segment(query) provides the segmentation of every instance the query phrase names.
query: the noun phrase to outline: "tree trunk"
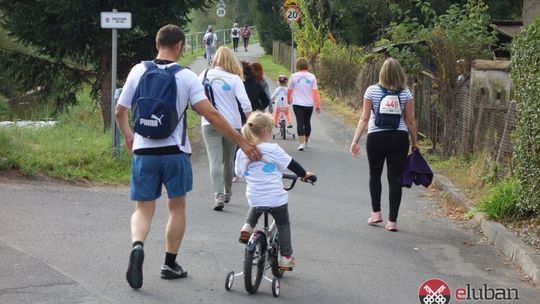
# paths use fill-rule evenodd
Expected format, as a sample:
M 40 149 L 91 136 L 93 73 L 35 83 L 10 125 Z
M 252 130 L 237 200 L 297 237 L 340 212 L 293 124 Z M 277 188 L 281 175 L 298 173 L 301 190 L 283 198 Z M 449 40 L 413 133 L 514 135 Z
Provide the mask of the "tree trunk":
M 103 123 L 104 131 L 110 129 L 111 125 L 111 76 L 111 50 L 109 49 L 103 48 L 100 53 L 100 64 L 99 69 L 101 78 L 100 91 L 100 102 L 99 102 L 102 114 Z

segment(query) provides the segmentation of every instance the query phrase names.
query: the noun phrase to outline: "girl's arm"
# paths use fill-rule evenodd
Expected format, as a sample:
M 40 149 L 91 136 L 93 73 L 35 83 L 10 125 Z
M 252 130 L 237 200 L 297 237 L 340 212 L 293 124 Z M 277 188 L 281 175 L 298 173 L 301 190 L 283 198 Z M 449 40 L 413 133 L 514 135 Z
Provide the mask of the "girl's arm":
M 307 172 L 300 164 L 293 159 L 291 159 L 291 161 L 287 167 L 287 169 L 288 169 L 295 173 L 298 177 L 303 178 L 306 176 Z
M 360 118 L 353 138 L 350 149 L 351 154 L 355 157 L 358 157 L 360 151 L 358 143 L 369 121 L 370 117 L 372 104 L 371 100 L 365 98 L 364 100 L 362 114 Z
M 405 104 L 405 122 L 407 126 L 411 141 L 411 151 L 418 150 L 417 137 L 417 132 L 415 123 L 414 112 L 414 100 L 412 99 Z

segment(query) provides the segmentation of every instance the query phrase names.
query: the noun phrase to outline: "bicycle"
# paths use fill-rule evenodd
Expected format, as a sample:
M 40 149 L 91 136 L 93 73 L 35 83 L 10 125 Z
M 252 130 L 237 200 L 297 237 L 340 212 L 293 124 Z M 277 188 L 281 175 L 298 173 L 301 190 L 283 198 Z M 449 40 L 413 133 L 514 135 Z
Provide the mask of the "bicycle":
M 264 226 L 262 230 L 256 230 L 251 236 L 245 248 L 243 271 L 237 274 L 233 271 L 229 272 L 226 277 L 225 284 L 225 290 L 230 291 L 234 283 L 234 278 L 240 276 L 244 276 L 244 285 L 246 290 L 249 294 L 253 294 L 257 292 L 263 278 L 272 283 L 272 293 L 274 297 L 280 296 L 281 286 L 280 279 L 286 271 L 292 271 L 292 267 L 288 268 L 281 268 L 278 263 L 279 249 L 279 237 L 277 227 L 274 220 L 270 226 L 268 224 L 268 215 L 272 207 L 256 207 L 258 210 L 263 212 L 264 218 Z M 283 188 L 289 192 L 295 185 L 298 177 L 294 174 L 283 173 L 283 178 L 292 181 L 291 185 Z M 317 179 L 317 176 L 312 176 L 306 181 L 314 185 Z M 274 278 L 269 278 L 265 273 L 269 268 Z
M 296 135 L 292 132 L 288 130 L 287 126 L 285 113 L 287 109 L 282 107 L 281 109 L 280 107 L 279 127 L 280 133 L 279 131 L 279 135 L 282 139 L 286 140 L 287 135 L 292 136 L 293 140 L 294 139 Z M 273 139 L 275 139 L 277 134 L 273 134 Z

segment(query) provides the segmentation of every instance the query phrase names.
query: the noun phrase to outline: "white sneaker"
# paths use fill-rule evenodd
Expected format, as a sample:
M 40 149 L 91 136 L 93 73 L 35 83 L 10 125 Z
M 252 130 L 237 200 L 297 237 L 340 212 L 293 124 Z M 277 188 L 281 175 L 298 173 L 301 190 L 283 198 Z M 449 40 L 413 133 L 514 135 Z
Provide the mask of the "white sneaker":
M 305 147 L 305 144 L 300 144 L 298 148 L 298 151 L 304 151 Z
M 293 256 L 292 255 L 288 257 L 280 256 L 279 261 L 279 267 L 284 268 L 291 268 L 295 266 L 295 260 Z

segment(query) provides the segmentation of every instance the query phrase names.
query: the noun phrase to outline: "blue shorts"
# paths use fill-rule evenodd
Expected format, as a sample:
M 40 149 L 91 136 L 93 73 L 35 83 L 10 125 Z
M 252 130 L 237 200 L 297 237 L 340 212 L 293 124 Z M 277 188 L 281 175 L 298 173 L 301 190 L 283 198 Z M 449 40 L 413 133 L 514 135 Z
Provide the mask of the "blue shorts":
M 153 201 L 157 199 L 161 196 L 162 184 L 164 184 L 169 198 L 185 196 L 187 192 L 192 191 L 192 169 L 189 154 L 181 153 L 183 154 L 159 155 L 133 155 L 132 162 L 132 171 L 130 187 L 131 199 L 135 201 Z

